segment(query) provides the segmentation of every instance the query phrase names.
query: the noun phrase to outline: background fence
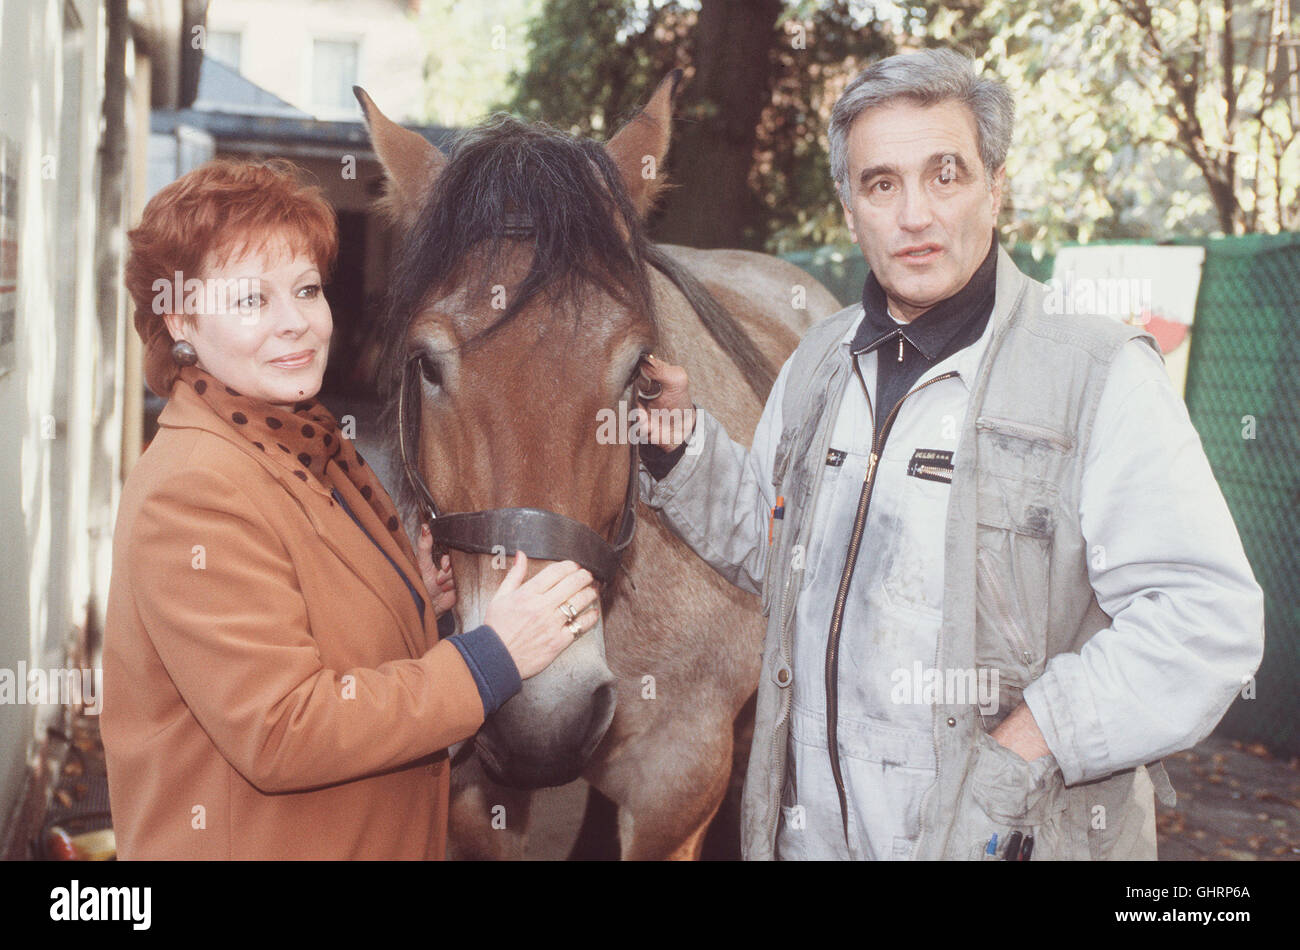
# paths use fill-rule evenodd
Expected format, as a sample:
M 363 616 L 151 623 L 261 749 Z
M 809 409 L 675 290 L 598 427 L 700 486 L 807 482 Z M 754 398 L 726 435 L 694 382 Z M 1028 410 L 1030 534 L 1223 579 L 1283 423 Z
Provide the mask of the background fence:
M 1241 535 L 1243 546 L 1266 597 L 1266 648 L 1252 700 L 1237 698 L 1218 729 L 1218 734 L 1266 745 L 1276 755 L 1300 755 L 1300 299 L 1300 234 L 1281 234 L 1212 239 L 1183 239 L 1172 243 L 1205 246 L 1206 252 L 1193 329 L 1185 398 L 1190 414 Z M 843 302 L 859 299 L 867 268 L 857 247 L 852 245 L 784 255 L 814 275 Z M 1023 245 L 1010 253 L 1024 272 L 1042 281 L 1051 277 L 1053 258 L 1035 259 Z

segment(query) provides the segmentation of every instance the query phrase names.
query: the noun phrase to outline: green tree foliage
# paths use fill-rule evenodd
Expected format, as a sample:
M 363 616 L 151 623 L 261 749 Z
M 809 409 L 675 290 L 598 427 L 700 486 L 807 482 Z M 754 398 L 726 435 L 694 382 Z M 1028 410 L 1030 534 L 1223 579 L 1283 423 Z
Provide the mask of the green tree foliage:
M 525 118 L 544 122 L 580 136 L 608 137 L 647 100 L 659 81 L 674 68 L 687 65 L 686 48 L 696 12 L 677 2 L 644 4 L 625 0 L 547 0 L 539 16 L 531 22 L 528 33 L 530 52 L 525 69 L 515 75 L 515 95 L 501 106 Z
M 424 68 L 424 121 L 454 127 L 480 122 L 512 89 L 512 75 L 524 66 L 528 57 L 527 24 L 541 9 L 543 0 L 477 0 L 473 4 L 457 0 L 424 0 L 415 21 L 426 53 Z
M 1051 0 L 993 0 L 981 4 L 925 3 L 926 13 L 912 25 L 926 43 L 959 42 L 975 53 L 985 67 L 1002 76 L 1017 94 L 1017 137 L 1008 164 L 1013 208 L 1007 230 L 1040 243 L 1108 237 L 1166 237 L 1175 233 L 1249 233 L 1295 229 L 1300 215 L 1300 148 L 1295 147 L 1300 121 L 1300 75 L 1297 64 L 1297 20 L 1287 0 Z
M 847 0 L 535 0 L 537 13 L 526 30 L 527 57 L 499 104 L 511 111 L 584 135 L 606 138 L 646 100 L 659 80 L 676 66 L 686 71 L 668 174 L 675 185 L 654 223 L 659 235 L 673 240 L 785 250 L 847 239 L 828 171 L 825 134 L 831 106 L 851 76 L 874 60 L 898 50 L 936 44 L 958 45 L 976 56 L 982 67 L 1006 81 L 1018 99 L 1016 133 L 1010 157 L 1005 237 L 1042 245 L 1107 238 L 1163 238 L 1174 234 L 1263 232 L 1295 229 L 1300 222 L 1300 42 L 1290 0 L 923 0 L 892 4 Z M 752 134 L 737 134 L 734 118 L 754 106 L 754 95 L 761 100 Z M 740 177 L 737 168 L 749 168 L 742 191 L 721 185 Z

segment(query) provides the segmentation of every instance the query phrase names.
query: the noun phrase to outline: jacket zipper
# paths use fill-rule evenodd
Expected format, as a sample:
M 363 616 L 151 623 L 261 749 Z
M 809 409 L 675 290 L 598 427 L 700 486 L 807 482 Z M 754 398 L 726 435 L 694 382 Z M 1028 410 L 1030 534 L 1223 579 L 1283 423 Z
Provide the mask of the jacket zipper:
M 933 378 L 907 392 L 892 408 L 878 431 L 874 428 L 874 408 L 855 354 L 852 366 L 866 398 L 873 427 L 872 447 L 847 554 L 832 614 L 827 646 L 825 670 L 827 702 L 826 719 L 828 750 L 831 768 L 838 795 L 846 844 L 849 844 L 847 821 L 847 796 L 838 754 L 837 733 L 838 696 L 837 692 L 839 639 L 847 596 L 865 527 L 879 459 L 896 415 L 907 398 L 935 383 L 959 376 L 954 370 Z
M 976 428 L 994 431 L 1003 431 L 1033 441 L 1043 441 L 1068 451 L 1073 447 L 1073 443 L 1060 433 L 1047 427 L 986 416 L 982 416 L 976 420 Z
M 1004 631 L 1013 642 L 1013 646 L 1018 647 L 1023 660 L 1027 664 L 1032 661 L 1032 653 L 1029 648 L 1028 639 L 1008 607 L 1004 591 L 993 572 L 987 566 L 985 560 L 977 555 L 976 565 L 978 574 L 983 578 L 990 592 L 997 617 Z

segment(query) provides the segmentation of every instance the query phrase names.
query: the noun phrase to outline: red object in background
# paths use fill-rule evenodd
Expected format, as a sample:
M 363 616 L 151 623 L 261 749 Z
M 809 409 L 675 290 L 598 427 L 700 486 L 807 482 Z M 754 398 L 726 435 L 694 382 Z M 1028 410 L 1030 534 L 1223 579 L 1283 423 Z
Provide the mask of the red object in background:
M 1154 336 L 1163 354 L 1167 354 L 1178 348 L 1184 341 L 1190 328 L 1184 324 L 1165 319 L 1148 311 L 1144 311 L 1141 318 L 1145 320 L 1141 325 Z
M 44 844 L 47 858 L 51 860 L 66 861 L 78 860 L 79 856 L 78 851 L 69 834 L 65 829 L 56 825 L 52 827 L 47 831 Z

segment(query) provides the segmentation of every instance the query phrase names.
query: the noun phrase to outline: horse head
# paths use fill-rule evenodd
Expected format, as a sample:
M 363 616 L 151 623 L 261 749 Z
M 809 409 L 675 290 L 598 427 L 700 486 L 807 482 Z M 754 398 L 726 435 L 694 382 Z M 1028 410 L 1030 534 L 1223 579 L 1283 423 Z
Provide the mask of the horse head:
M 635 425 L 628 432 L 640 362 L 658 340 L 653 287 L 646 260 L 654 254 L 641 222 L 664 182 L 657 170 L 667 152 L 676 74 L 663 81 L 647 106 L 605 146 L 501 115 L 463 134 L 448 154 L 390 120 L 358 89 L 373 145 L 390 181 L 384 203 L 400 235 L 383 327 L 382 387 L 388 420 L 406 451 L 411 477 L 399 492 L 405 502 L 436 506 L 445 530 L 452 514 L 527 509 L 551 513 L 570 535 L 596 535 L 595 545 L 614 546 L 635 501 Z M 614 676 L 607 663 L 603 620 L 489 718 L 476 737 L 477 751 L 492 780 L 521 789 L 561 784 L 577 778 L 606 732 L 615 712 Z M 481 518 L 473 544 L 434 530 L 453 558 L 461 630 L 478 625 L 518 546 L 530 555 L 530 574 L 550 559 L 581 558 L 529 536 L 527 527 Z M 602 600 L 607 604 L 620 578 L 606 576 Z

